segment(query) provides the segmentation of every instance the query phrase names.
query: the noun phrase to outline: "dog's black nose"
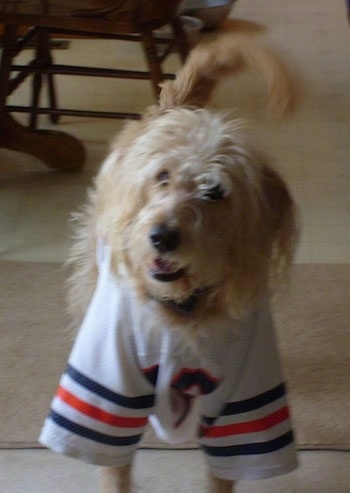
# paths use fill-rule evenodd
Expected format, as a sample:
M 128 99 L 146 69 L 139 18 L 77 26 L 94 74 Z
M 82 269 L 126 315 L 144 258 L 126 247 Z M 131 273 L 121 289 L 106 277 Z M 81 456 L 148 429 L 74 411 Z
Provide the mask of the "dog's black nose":
M 180 243 L 180 234 L 178 230 L 169 228 L 166 224 L 159 224 L 152 229 L 150 233 L 150 239 L 152 244 L 159 252 L 163 253 L 172 251 L 176 249 Z

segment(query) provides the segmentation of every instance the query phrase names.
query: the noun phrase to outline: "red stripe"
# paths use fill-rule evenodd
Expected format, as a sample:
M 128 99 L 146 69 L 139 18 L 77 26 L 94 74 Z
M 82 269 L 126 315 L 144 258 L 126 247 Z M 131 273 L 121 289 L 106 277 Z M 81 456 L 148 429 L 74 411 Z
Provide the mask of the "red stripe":
M 273 427 L 285 421 L 289 418 L 289 411 L 287 406 L 286 406 L 262 418 L 257 420 L 222 426 L 214 426 L 210 428 L 203 427 L 202 432 L 204 437 L 217 438 L 233 435 L 253 433 L 264 431 Z
M 143 368 L 142 371 L 145 373 L 151 372 L 152 371 L 158 367 L 159 365 L 157 364 L 155 364 L 147 368 Z
M 94 419 L 110 425 L 125 428 L 135 428 L 145 426 L 148 420 L 148 417 L 132 418 L 123 417 L 109 413 L 78 398 L 63 387 L 60 386 L 56 394 L 62 401 L 82 413 Z

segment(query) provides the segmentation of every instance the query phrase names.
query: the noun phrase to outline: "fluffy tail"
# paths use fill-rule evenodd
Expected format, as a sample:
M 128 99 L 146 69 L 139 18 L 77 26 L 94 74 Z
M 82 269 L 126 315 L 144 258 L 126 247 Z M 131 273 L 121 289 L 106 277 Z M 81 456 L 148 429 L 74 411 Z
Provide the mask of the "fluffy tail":
M 217 84 L 222 78 L 239 72 L 247 68 L 251 68 L 257 71 L 266 82 L 269 94 L 269 105 L 271 110 L 279 115 L 283 115 L 291 111 L 295 102 L 296 94 L 292 79 L 275 53 L 265 46 L 248 36 L 227 34 L 218 37 L 215 41 L 195 47 L 190 54 L 185 64 L 174 81 L 168 81 L 163 84 L 159 104 L 161 111 L 177 106 L 191 106 L 202 107 L 207 105 Z

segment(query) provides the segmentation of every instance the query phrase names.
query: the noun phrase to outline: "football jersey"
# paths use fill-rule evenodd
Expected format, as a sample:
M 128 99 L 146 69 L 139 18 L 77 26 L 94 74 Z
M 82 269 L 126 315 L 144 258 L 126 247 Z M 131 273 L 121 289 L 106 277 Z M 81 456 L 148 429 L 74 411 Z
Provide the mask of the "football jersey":
M 208 466 L 215 476 L 230 480 L 265 478 L 289 472 L 297 466 L 296 453 L 288 406 L 268 300 L 262 300 L 252 312 L 239 321 L 230 319 L 216 327 L 213 321 L 199 329 L 193 340 L 180 328 L 155 325 L 154 300 L 149 303 L 141 303 L 136 292 L 126 279 L 117 278 L 112 271 L 110 249 L 105 245 L 99 252 L 99 273 L 96 288 L 69 357 L 67 368 L 62 377 L 40 436 L 40 442 L 53 450 L 94 464 L 106 466 L 120 466 L 130 463 L 149 421 L 161 440 L 171 443 L 178 443 L 196 439 L 205 454 Z

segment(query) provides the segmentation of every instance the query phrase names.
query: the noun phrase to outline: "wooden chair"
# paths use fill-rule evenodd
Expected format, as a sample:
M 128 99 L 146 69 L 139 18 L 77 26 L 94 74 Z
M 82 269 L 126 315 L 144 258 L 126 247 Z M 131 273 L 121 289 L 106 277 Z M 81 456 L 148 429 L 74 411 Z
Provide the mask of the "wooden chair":
M 48 114 L 54 123 L 60 115 L 105 117 L 116 118 L 139 118 L 139 114 L 105 111 L 75 110 L 58 107 L 54 79 L 55 74 L 108 77 L 149 80 L 152 84 L 154 93 L 158 97 L 160 81 L 174 76 L 162 72 L 162 63 L 172 51 L 176 50 L 184 62 L 190 48 L 178 14 L 180 0 L 116 0 L 112 1 L 88 0 L 0 0 L 0 22 L 3 26 L 3 46 L 0 69 L 0 146 L 15 148 L 36 155 L 53 167 L 62 167 L 59 156 L 56 160 L 50 156 L 51 144 L 44 144 L 55 138 L 52 132 L 35 130 L 37 126 L 37 115 Z M 87 38 L 116 39 L 141 43 L 143 47 L 148 69 L 144 71 L 129 70 L 112 68 L 97 68 L 54 64 L 49 41 L 56 35 Z M 28 106 L 8 105 L 6 100 L 28 76 L 32 76 L 32 88 L 31 101 Z M 26 65 L 15 64 L 15 58 L 29 43 L 35 47 L 34 59 Z M 49 105 L 46 109 L 39 106 L 39 99 L 44 76 L 48 80 Z M 29 126 L 25 127 L 14 121 L 10 113 L 22 112 L 31 114 Z M 155 36 L 154 31 L 167 24 L 172 28 L 173 36 L 163 39 Z M 50 147 L 46 153 L 34 151 L 27 145 L 32 138 L 32 147 L 36 147 L 35 141 L 41 141 L 39 146 Z M 82 163 L 70 162 L 69 167 L 80 167 Z M 73 157 L 73 161 L 81 161 L 82 156 L 80 151 L 80 157 Z M 70 142 L 74 149 L 72 137 Z

